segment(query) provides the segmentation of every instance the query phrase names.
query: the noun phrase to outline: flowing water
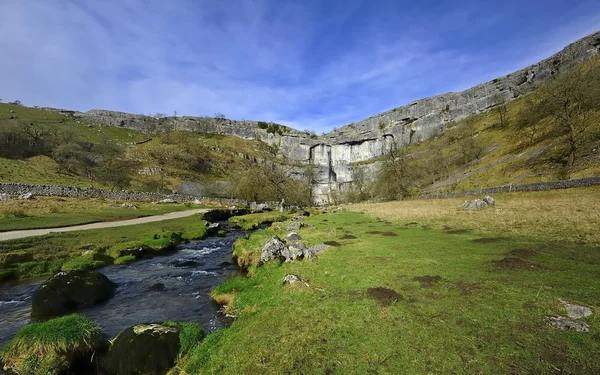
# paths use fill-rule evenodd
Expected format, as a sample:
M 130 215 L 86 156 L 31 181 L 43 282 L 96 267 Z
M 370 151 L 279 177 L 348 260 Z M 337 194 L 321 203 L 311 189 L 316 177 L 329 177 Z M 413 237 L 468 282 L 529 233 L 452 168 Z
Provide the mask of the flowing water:
M 142 259 L 128 265 L 104 267 L 101 272 L 118 285 L 115 296 L 102 305 L 78 311 L 101 325 L 105 334 L 112 338 L 125 328 L 140 323 L 172 321 L 183 322 L 199 322 L 207 333 L 230 323 L 218 311 L 218 307 L 210 298 L 210 292 L 213 287 L 222 283 L 237 272 L 237 267 L 231 263 L 232 242 L 246 233 L 231 230 L 225 237 L 195 241 L 179 246 L 176 251 L 168 255 Z M 4 346 L 22 326 L 29 322 L 31 307 L 31 296 L 43 280 L 21 283 L 0 285 L 0 348 Z M 153 291 L 152 286 L 159 283 L 164 284 L 164 291 Z

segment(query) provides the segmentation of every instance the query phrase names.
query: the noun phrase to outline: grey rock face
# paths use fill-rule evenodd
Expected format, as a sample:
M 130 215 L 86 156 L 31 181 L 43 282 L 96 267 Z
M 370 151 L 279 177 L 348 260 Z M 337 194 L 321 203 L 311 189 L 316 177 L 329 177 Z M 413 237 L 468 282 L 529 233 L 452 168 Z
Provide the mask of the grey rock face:
M 476 199 L 469 201 L 465 201 L 462 206 L 463 210 L 480 210 L 484 209 L 488 207 L 488 203 L 481 199 Z
M 292 285 L 296 284 L 309 287 L 309 285 L 307 282 L 298 276 L 290 274 L 287 274 L 284 278 L 283 283 L 286 284 Z
M 7 201 L 11 200 L 11 198 L 9 194 L 3 193 L 1 194 L 0 195 L 0 201 Z
M 22 194 L 17 198 L 20 200 L 29 200 L 34 198 L 34 195 L 31 193 L 24 193 L 26 194 Z
M 558 329 L 569 330 L 573 330 L 579 332 L 589 332 L 589 327 L 586 323 L 579 321 L 575 319 L 563 317 L 559 316 L 560 317 L 547 317 L 545 320 L 547 324 L 553 327 Z
M 302 240 L 301 236 L 300 236 L 295 232 L 291 232 L 285 237 L 285 241 L 289 242 L 290 241 L 298 241 Z
M 286 246 L 282 240 L 276 235 L 272 236 L 263 247 L 261 253 L 261 257 L 260 259 L 263 263 L 271 260 L 278 259 L 283 256 L 284 251 L 286 251 Z

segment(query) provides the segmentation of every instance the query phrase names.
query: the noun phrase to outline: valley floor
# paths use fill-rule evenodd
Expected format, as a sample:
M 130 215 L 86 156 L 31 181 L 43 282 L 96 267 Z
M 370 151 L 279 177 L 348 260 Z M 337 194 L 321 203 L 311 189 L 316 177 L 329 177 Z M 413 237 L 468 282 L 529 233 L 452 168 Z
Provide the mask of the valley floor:
M 592 188 L 557 192 L 498 195 L 496 208 L 485 211 L 466 213 L 459 209 L 463 200 L 409 201 L 349 207 L 369 214 L 343 210 L 309 217 L 304 222 L 315 226 L 297 231 L 308 246 L 325 241 L 331 245 L 316 261 L 268 262 L 261 267 L 249 266 L 249 276 L 233 278 L 213 291 L 214 298 L 228 304 L 227 310 L 238 317 L 231 327 L 211 333 L 192 353 L 180 360 L 172 374 L 443 374 L 596 374 L 600 372 L 600 359 L 594 353 L 600 352 L 600 278 L 600 244 L 596 231 L 600 221 L 594 208 L 600 189 Z M 566 308 L 560 299 L 590 307 L 595 314 L 581 320 L 589 325 L 589 332 L 561 331 L 546 325 L 545 318 L 566 315 Z M 248 239 L 242 239 L 233 249 L 238 252 L 260 252 L 263 244 L 275 233 L 283 238 L 289 231 L 278 230 L 276 224 L 269 229 L 257 231 Z M 285 274 L 296 274 L 308 282 L 309 286 L 282 285 Z

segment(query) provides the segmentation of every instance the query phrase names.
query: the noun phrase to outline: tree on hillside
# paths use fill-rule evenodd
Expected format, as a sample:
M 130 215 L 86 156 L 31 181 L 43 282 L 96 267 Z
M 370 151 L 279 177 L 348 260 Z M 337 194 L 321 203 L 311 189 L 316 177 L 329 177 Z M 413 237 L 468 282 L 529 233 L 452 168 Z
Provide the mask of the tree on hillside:
M 381 165 L 377 179 L 375 183 L 375 189 L 376 193 L 381 199 L 388 200 L 393 200 L 402 199 L 411 195 L 412 191 L 415 186 L 415 182 L 418 178 L 417 171 L 409 165 L 409 160 L 406 148 L 401 148 L 397 150 L 392 148 L 388 153 Z
M 495 94 L 493 97 L 493 101 L 498 104 L 492 109 L 498 116 L 499 124 L 501 128 L 506 128 L 508 125 L 508 109 L 507 100 L 503 96 L 499 94 Z
M 581 151 L 590 139 L 588 130 L 598 131 L 599 126 L 593 114 L 600 110 L 600 60 L 595 60 L 590 63 L 567 72 L 548 82 L 532 95 L 531 104 L 523 115 L 526 119 L 521 119 L 521 123 L 528 127 L 549 116 L 552 125 L 547 135 L 552 138 L 558 140 L 558 148 L 562 162 L 566 167 L 572 167 L 580 156 Z

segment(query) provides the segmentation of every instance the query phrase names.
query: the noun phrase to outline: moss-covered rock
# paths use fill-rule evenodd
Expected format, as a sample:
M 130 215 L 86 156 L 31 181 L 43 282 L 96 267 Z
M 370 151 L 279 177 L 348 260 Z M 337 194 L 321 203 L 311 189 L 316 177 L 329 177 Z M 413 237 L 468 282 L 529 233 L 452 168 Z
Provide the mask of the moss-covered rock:
M 32 317 L 39 319 L 55 317 L 77 310 L 77 309 L 96 305 L 103 302 L 112 297 L 116 288 L 116 284 L 111 281 L 101 273 L 94 271 L 78 271 L 60 272 L 41 285 L 35 292 L 32 299 Z
M 92 373 L 90 369 L 84 368 L 91 365 L 94 352 L 103 345 L 100 327 L 95 323 L 80 315 L 70 315 L 64 317 L 53 319 L 43 323 L 35 323 L 29 324 L 22 328 L 10 342 L 5 346 L 0 354 L 5 369 L 9 374 L 28 375 L 56 375 L 65 373 L 77 367 L 77 373 Z
M 109 375 L 165 375 L 174 365 L 180 350 L 180 340 L 179 336 L 181 331 L 180 327 L 157 324 L 141 324 L 125 329 L 112 342 L 107 353 L 101 360 L 101 366 Z

